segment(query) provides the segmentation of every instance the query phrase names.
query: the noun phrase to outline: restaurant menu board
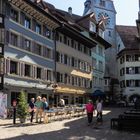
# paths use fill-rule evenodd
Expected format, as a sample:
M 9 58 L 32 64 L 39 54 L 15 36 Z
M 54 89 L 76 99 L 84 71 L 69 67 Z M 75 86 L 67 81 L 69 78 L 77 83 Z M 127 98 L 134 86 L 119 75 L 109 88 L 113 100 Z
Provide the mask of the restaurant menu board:
M 7 117 L 7 94 L 5 94 L 0 92 L 0 117 L 5 118 Z

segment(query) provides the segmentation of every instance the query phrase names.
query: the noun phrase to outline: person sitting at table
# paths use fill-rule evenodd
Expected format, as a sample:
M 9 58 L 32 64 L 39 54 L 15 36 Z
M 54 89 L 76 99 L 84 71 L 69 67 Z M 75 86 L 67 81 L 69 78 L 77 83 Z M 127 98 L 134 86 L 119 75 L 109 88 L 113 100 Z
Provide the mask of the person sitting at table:
M 64 99 L 61 98 L 59 104 L 60 107 L 64 107 L 65 106 L 65 102 Z

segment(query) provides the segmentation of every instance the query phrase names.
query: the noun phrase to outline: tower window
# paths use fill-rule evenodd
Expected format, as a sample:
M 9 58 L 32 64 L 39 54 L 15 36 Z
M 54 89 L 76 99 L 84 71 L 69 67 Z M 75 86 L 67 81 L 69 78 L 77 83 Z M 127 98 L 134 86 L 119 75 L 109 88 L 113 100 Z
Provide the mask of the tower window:
M 100 6 L 106 7 L 105 6 L 105 1 L 104 0 L 100 0 Z
M 111 31 L 108 32 L 108 33 L 109 38 L 110 37 L 112 36 Z

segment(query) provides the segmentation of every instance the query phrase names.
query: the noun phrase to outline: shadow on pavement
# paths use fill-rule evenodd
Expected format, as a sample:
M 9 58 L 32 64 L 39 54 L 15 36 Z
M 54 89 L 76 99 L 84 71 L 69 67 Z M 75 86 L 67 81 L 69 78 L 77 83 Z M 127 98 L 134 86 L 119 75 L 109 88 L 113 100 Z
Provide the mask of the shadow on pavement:
M 112 117 L 116 117 L 121 113 L 118 109 L 114 108 L 113 111 L 109 112 L 103 116 L 103 124 L 98 126 L 95 128 L 96 119 L 94 116 L 93 125 L 89 126 L 87 124 L 87 118 L 85 117 L 70 121 L 64 124 L 64 128 L 56 131 L 47 132 L 43 133 L 33 134 L 32 135 L 26 134 L 23 132 L 21 136 L 5 139 L 6 140 L 138 140 L 140 139 L 140 135 L 132 133 L 113 130 L 110 129 L 110 120 Z M 122 111 L 123 113 L 124 109 L 122 109 Z

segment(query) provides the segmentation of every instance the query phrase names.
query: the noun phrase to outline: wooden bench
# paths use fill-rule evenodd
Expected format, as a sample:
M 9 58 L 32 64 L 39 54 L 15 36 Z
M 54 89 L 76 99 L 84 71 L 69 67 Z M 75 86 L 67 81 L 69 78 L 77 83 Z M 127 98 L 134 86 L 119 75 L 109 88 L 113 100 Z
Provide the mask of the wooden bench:
M 135 129 L 140 130 L 140 115 L 125 114 L 121 114 L 123 115 L 119 115 L 118 129 L 121 130 L 128 129 L 130 129 L 135 130 L 133 129 L 137 130 Z
M 111 121 L 111 129 L 119 129 L 119 118 L 112 118 Z

